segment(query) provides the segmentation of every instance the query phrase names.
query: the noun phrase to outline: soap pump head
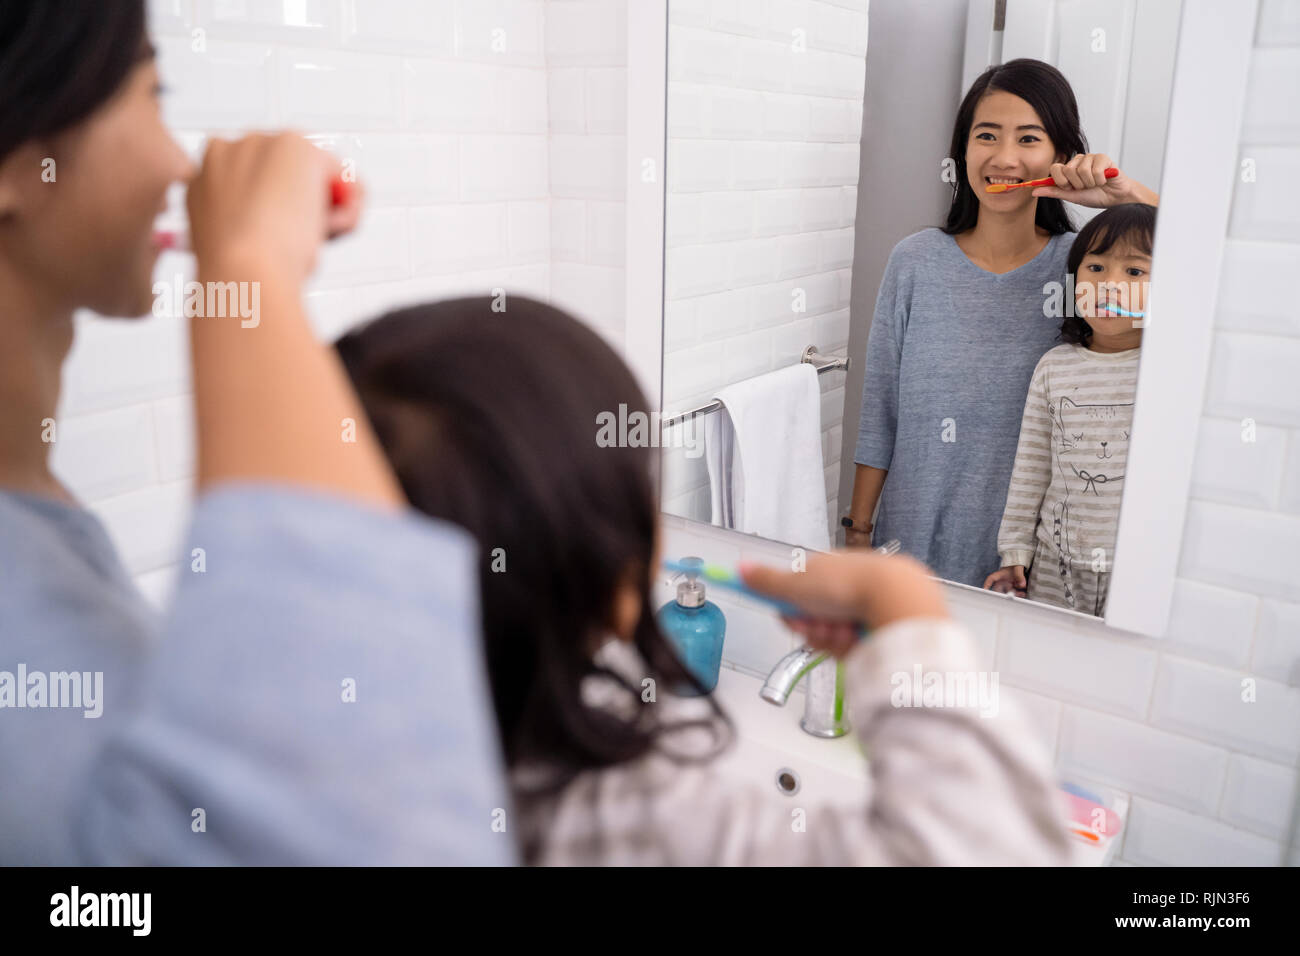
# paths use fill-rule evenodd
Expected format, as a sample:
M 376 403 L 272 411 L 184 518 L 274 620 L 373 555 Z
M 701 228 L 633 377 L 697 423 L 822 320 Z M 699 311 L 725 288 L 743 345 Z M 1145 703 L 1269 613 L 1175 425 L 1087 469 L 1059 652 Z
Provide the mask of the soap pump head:
M 681 560 L 680 564 L 688 567 L 685 571 L 678 572 L 674 577 L 678 579 L 676 599 L 677 604 L 686 608 L 695 608 L 702 607 L 706 602 L 704 582 L 701 580 L 700 571 L 704 563 L 702 558 L 696 557 L 686 557 Z

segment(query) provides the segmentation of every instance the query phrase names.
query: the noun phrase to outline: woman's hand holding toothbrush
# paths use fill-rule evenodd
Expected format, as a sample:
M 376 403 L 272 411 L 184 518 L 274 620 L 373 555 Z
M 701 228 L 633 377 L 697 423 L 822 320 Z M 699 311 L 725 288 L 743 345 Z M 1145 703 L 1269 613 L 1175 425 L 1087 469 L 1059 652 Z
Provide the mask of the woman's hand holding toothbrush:
M 321 241 L 348 233 L 359 223 L 364 198 L 359 183 L 344 183 L 339 179 L 340 161 L 294 133 L 253 134 L 237 141 L 211 140 L 201 170 L 189 187 L 190 242 L 200 263 L 230 259 L 256 262 L 284 280 L 302 284 L 312 274 Z
M 782 619 L 812 647 L 842 658 L 859 642 L 861 624 L 871 631 L 908 618 L 949 618 L 940 587 L 923 564 L 903 555 L 885 555 L 855 549 L 808 556 L 806 571 L 792 572 L 743 562 L 738 570 L 747 587 L 805 609 L 808 617 Z
M 310 487 L 390 510 L 405 507 L 405 499 L 335 352 L 318 342 L 307 321 L 302 288 L 313 271 L 320 245 L 328 238 L 350 231 L 360 219 L 362 196 L 354 184 L 338 189 L 339 161 L 296 134 L 254 134 L 233 142 L 213 140 L 188 193 L 188 208 L 199 283 L 245 288 L 257 314 L 251 322 L 219 316 L 193 318 L 191 327 L 198 448 L 197 480 L 200 491 L 227 481 L 251 481 Z M 340 441 L 340 428 L 355 427 L 354 441 Z
M 1112 158 L 1103 153 L 1075 154 L 1066 163 L 1052 163 L 1049 172 L 1056 185 L 1034 187 L 1032 196 L 1039 198 L 1055 198 L 1087 207 L 1100 208 L 1134 202 L 1158 205 L 1159 198 L 1157 194 L 1141 183 L 1124 175 L 1121 169 L 1114 177 L 1106 177 L 1106 169 L 1116 166 Z

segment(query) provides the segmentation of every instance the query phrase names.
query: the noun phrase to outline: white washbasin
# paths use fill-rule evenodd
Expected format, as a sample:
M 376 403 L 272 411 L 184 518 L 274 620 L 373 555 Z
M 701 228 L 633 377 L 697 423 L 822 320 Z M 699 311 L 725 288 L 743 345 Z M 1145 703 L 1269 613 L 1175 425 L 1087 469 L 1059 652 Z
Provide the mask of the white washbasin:
M 794 806 L 825 804 L 859 807 L 865 803 L 869 785 L 866 763 L 852 734 L 833 740 L 817 738 L 802 731 L 798 724 L 804 708 L 804 693 L 794 692 L 785 707 L 778 707 L 759 698 L 761 680 L 725 667 L 721 671 L 715 697 L 720 705 L 732 718 L 738 735 L 734 746 L 718 759 L 716 767 L 721 772 L 754 785 L 777 801 Z
M 805 698 L 801 691 L 792 694 L 786 706 L 780 708 L 759 698 L 762 680 L 723 666 L 714 695 L 718 703 L 733 719 L 737 735 L 735 743 L 714 765 L 720 772 L 754 785 L 776 802 L 790 807 L 826 805 L 862 808 L 871 790 L 867 763 L 860 750 L 855 733 L 836 739 L 819 739 L 799 729 Z M 1098 846 L 1074 840 L 1075 866 L 1106 866 L 1114 858 L 1122 833 Z M 1106 803 L 1118 812 L 1123 823 L 1127 824 L 1128 798 L 1123 794 L 1105 791 Z

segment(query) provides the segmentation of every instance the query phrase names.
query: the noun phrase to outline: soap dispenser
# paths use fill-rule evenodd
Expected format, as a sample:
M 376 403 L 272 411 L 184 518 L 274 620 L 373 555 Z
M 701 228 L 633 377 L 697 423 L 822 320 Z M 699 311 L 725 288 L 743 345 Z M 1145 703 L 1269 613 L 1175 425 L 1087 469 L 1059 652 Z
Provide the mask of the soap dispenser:
M 709 693 L 717 686 L 725 633 L 725 618 L 719 607 L 705 598 L 705 587 L 698 570 L 703 567 L 703 559 L 696 557 L 686 557 L 680 562 L 689 568 L 673 577 L 678 581 L 676 598 L 661 607 L 656 616 L 660 627 L 676 651 L 679 658 Z M 701 692 L 690 686 L 673 688 L 681 696 L 698 696 Z

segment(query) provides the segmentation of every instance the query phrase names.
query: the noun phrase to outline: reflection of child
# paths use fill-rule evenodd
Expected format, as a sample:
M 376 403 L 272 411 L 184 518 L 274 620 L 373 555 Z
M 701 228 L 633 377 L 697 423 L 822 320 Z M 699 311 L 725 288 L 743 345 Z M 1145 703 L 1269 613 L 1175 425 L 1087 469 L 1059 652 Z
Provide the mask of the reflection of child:
M 1142 332 L 1137 319 L 1145 309 L 1156 208 L 1139 203 L 1110 207 L 1086 225 L 1072 245 L 1067 266 L 1075 281 L 1075 311 L 1063 321 L 1061 337 L 1067 342 L 1046 352 L 1034 370 L 1024 410 L 1015 461 L 997 543 L 1002 568 L 987 577 L 984 587 L 1101 617 L 1104 612 L 1126 464 Z

